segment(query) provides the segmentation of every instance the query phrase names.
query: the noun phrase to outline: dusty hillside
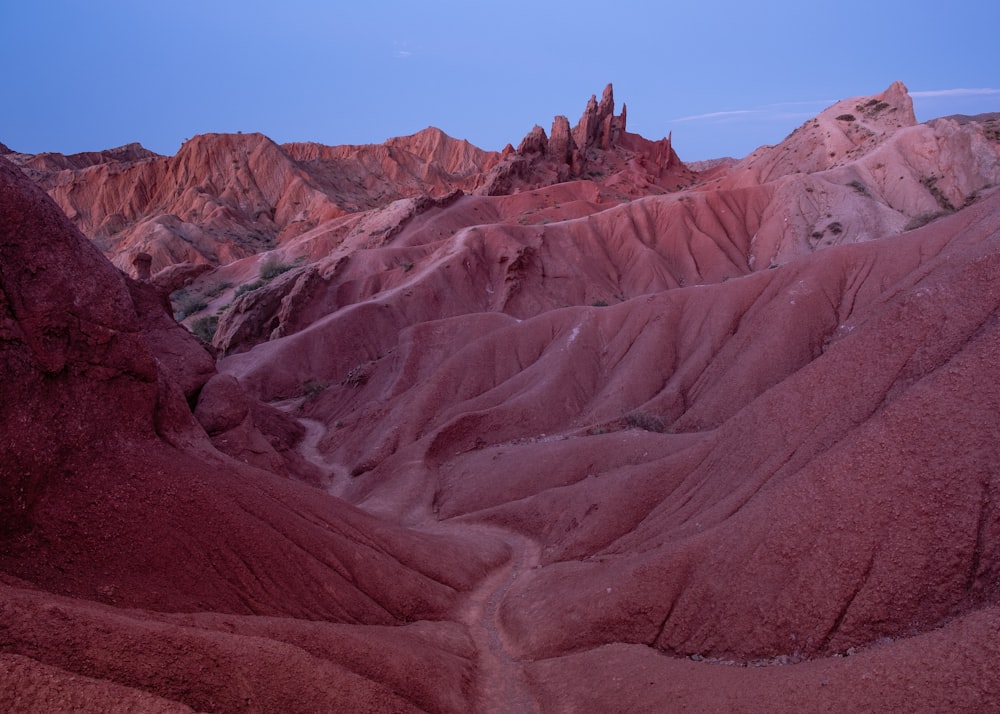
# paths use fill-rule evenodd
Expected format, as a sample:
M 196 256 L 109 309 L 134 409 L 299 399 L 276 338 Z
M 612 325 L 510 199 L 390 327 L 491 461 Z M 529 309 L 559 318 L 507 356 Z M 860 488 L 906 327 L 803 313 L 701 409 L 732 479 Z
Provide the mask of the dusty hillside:
M 174 157 L 157 157 L 136 146 L 72 157 L 7 153 L 0 161 L 0 273 L 4 322 L 0 553 L 0 668 L 9 682 L 0 699 L 12 711 L 141 709 L 147 711 L 984 711 L 1000 706 L 1000 514 L 997 510 L 1000 340 L 1000 126 L 995 115 L 916 122 L 905 86 L 897 82 L 880 95 L 839 101 L 776 145 L 692 171 L 671 145 L 631 134 L 610 90 L 590 100 L 575 127 L 562 116 L 496 155 L 430 129 L 374 147 L 278 146 L 262 135 L 196 136 Z M 154 277 L 136 281 L 114 270 L 97 248 L 126 269 L 140 251 L 151 255 Z M 207 349 L 171 319 L 172 312 L 212 346 Z

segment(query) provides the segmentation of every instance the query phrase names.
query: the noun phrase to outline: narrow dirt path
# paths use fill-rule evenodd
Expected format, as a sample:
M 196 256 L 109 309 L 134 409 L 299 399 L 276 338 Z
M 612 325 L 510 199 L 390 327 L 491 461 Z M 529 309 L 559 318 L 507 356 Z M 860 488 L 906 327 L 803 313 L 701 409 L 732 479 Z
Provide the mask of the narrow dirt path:
M 317 420 L 307 418 L 299 417 L 298 420 L 305 428 L 306 432 L 303 438 L 297 447 L 299 452 L 304 458 L 322 468 L 326 469 L 330 468 L 330 464 L 324 455 L 319 451 L 318 446 L 319 442 L 326 433 L 326 428 L 324 424 Z
M 298 417 L 298 421 L 305 427 L 306 433 L 296 448 L 301 456 L 329 474 L 329 480 L 326 486 L 327 493 L 343 498 L 351 480 L 348 471 L 344 465 L 328 459 L 318 448 L 320 440 L 325 436 L 327 429 L 323 423 L 313 419 Z
M 529 574 L 539 564 L 540 548 L 536 542 L 522 535 L 503 528 L 478 524 L 438 522 L 426 527 L 426 531 L 463 538 L 467 541 L 478 539 L 501 540 L 509 546 L 512 554 L 510 559 L 487 576 L 469 593 L 457 614 L 457 620 L 466 626 L 477 650 L 477 692 L 475 712 L 485 714 L 529 714 L 539 711 L 528 686 L 523 664 L 511 655 L 503 628 L 499 620 L 499 608 L 515 582 Z
M 511 558 L 486 576 L 467 596 L 457 611 L 457 620 L 466 627 L 477 651 L 477 678 L 475 714 L 535 714 L 539 709 L 530 692 L 523 665 L 511 655 L 498 615 L 500 606 L 517 580 L 528 575 L 539 563 L 541 546 L 533 540 L 516 532 L 496 526 L 464 522 L 443 522 L 430 520 L 416 527 L 423 531 L 470 541 L 494 542 L 500 540 L 510 548 Z M 332 475 L 332 483 L 328 490 L 335 495 L 340 495 L 350 481 L 342 465 L 329 461 L 317 446 L 327 430 L 321 421 L 305 418 L 298 418 L 307 431 L 297 448 L 303 457 Z

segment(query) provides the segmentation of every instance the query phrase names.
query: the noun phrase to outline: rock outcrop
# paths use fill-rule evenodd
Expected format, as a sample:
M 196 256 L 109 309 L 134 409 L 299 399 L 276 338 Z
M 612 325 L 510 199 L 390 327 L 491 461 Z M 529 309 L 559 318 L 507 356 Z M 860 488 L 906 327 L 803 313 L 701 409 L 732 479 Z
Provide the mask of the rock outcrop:
M 571 167 L 580 161 L 577 146 L 570 128 L 569 121 L 565 116 L 559 115 L 554 118 L 551 129 L 550 135 L 546 149 L 546 153 L 559 163 L 565 163 Z
M 150 325 L 156 306 L 166 315 L 153 285 L 128 282 L 18 168 L 0 159 L 0 315 L 3 321 L 0 465 L 0 573 L 2 597 L 4 701 L 10 703 L 9 691 L 30 692 L 47 672 L 86 707 L 106 701 L 108 681 L 190 703 L 196 710 L 242 707 L 241 672 L 256 671 L 261 693 L 281 691 L 280 702 L 308 701 L 313 696 L 279 683 L 290 655 L 328 681 L 326 697 L 345 688 L 401 711 L 426 697 L 394 675 L 365 677 L 381 664 L 358 665 L 371 647 L 350 633 L 356 624 L 385 625 L 442 617 L 476 578 L 502 555 L 497 547 L 483 561 L 481 552 L 453 552 L 465 575 L 441 571 L 434 562 L 452 543 L 434 535 L 404 532 L 301 483 L 241 463 L 213 448 L 185 401 L 184 374 L 191 375 L 192 337 L 172 322 L 173 336 Z M 462 684 L 462 647 L 446 628 L 429 627 L 413 635 L 425 648 L 427 665 Z M 325 621 L 332 630 L 307 628 L 315 656 L 278 643 L 295 636 L 284 618 Z M 290 427 L 249 400 L 254 426 L 242 421 L 243 435 L 260 434 L 255 426 L 266 421 L 289 448 L 301 434 L 279 434 Z M 258 656 L 246 657 L 265 640 L 275 656 L 271 666 L 261 669 Z M 276 630 L 232 630 L 267 614 Z M 217 668 L 214 683 L 195 674 L 209 658 Z M 169 351 L 180 358 L 172 365 L 164 361 Z M 174 666 L 161 659 L 169 649 Z M 66 647 L 83 640 L 88 647 Z
M 279 146 L 260 134 L 207 134 L 187 140 L 175 157 L 161 157 L 134 144 L 113 150 L 68 156 L 9 154 L 10 158 L 47 191 L 78 228 L 93 239 L 120 268 L 128 269 L 135 254 L 150 253 L 153 273 L 178 262 L 225 264 L 281 245 L 332 220 L 403 198 L 427 195 L 439 197 L 458 189 L 472 191 L 498 156 L 446 136 L 440 130 L 430 128 L 412 136 L 398 138 L 377 146 L 326 147 L 314 143 Z
M 576 179 L 587 179 L 613 190 L 615 197 L 621 199 L 662 192 L 688 184 L 693 176 L 673 152 L 669 138 L 654 143 L 626 132 L 626 110 L 624 106 L 620 115 L 614 115 L 613 87 L 608 84 L 599 102 L 595 95 L 590 98 L 578 123 L 571 129 L 565 116 L 555 116 L 549 139 L 541 127 L 535 126 L 512 153 L 505 153 L 477 191 L 483 195 L 503 195 Z

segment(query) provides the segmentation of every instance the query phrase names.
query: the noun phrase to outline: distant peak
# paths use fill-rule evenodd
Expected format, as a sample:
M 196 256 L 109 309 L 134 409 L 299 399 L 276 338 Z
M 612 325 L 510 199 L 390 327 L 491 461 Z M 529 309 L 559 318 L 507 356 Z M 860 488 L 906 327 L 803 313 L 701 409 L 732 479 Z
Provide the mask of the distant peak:
M 433 126 L 429 126 L 413 134 L 391 138 L 384 142 L 384 146 L 402 148 L 421 155 L 428 155 L 438 148 L 454 145 L 469 145 L 465 139 L 456 139 L 439 128 Z
M 429 126 L 412 134 L 394 137 L 386 140 L 386 144 L 408 143 L 415 140 L 426 141 L 440 141 L 453 140 L 455 139 L 439 128 L 434 126 Z
M 614 112 L 614 101 L 613 86 L 610 82 L 604 89 L 600 102 L 596 101 L 596 95 L 592 95 L 588 102 L 579 122 L 573 130 L 573 137 L 577 146 L 582 150 L 592 147 L 606 149 L 614 145 L 625 130 L 625 114 L 615 117 Z
M 196 135 L 184 142 L 185 144 L 190 143 L 223 142 L 248 142 L 271 141 L 266 135 L 258 132 L 209 132 Z
M 903 82 L 899 80 L 895 80 L 883 94 L 891 94 L 908 95 L 909 93 L 907 88 Z
M 845 110 L 871 125 L 880 127 L 886 130 L 915 125 L 917 122 L 914 114 L 912 100 L 906 87 L 903 82 L 896 80 L 885 91 L 874 95 L 845 100 L 828 109 L 826 113 L 838 112 Z
M 120 146 L 105 150 L 99 153 L 110 159 L 121 161 L 134 161 L 152 158 L 158 158 L 159 154 L 147 149 L 138 142 L 132 142 Z
M 605 111 L 609 114 L 612 114 L 614 110 L 614 104 L 613 85 L 609 82 L 604 89 L 602 95 L 598 108 L 599 112 Z
M 917 124 L 910 95 L 902 82 L 896 80 L 884 91 L 874 95 L 851 97 L 840 100 L 825 109 L 815 117 L 802 124 L 779 144 L 773 147 L 762 147 L 742 160 L 760 167 L 759 179 L 765 181 L 793 172 L 803 171 L 807 173 L 822 171 L 853 161 L 871 151 L 897 131 Z M 804 160 L 790 158 L 801 155 L 808 157 Z

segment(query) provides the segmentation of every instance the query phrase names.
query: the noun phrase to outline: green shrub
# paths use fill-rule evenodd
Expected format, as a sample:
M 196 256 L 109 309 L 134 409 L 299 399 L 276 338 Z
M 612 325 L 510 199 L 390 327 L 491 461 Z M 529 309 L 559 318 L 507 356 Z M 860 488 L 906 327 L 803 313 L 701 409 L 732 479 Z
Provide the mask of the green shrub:
M 631 428 L 639 428 L 644 430 L 658 433 L 662 433 L 665 428 L 665 422 L 661 417 L 643 412 L 632 412 L 625 416 L 626 424 Z
M 207 307 L 207 303 L 201 295 L 197 294 L 180 293 L 174 305 L 174 309 L 175 319 L 182 320 L 189 316 L 201 311 Z
M 245 293 L 256 290 L 267 284 L 266 280 L 261 279 L 250 283 L 243 284 L 237 288 L 234 294 L 234 298 L 242 295 Z
M 192 334 L 205 344 L 211 344 L 213 340 L 218 326 L 219 318 L 213 315 L 199 318 L 192 323 L 191 328 Z
M 280 275 L 294 268 L 294 264 L 282 263 L 277 259 L 272 257 L 267 259 L 261 267 L 260 272 L 260 278 L 266 281 L 271 280 Z
M 323 382 L 316 380 L 309 380 L 303 384 L 303 395 L 308 398 L 313 398 L 329 387 L 328 383 Z
M 213 287 L 208 291 L 205 294 L 206 297 L 212 298 L 216 297 L 226 290 L 232 287 L 232 283 L 227 282 L 223 282 Z

